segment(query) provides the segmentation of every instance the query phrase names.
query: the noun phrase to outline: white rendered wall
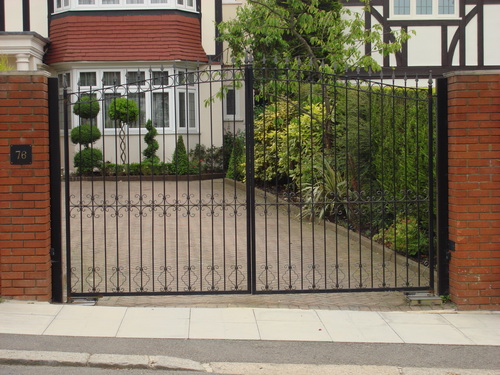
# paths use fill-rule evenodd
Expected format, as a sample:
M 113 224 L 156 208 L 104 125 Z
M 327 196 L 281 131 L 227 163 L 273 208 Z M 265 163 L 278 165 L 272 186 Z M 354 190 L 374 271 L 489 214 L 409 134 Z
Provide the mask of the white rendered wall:
M 426 26 L 428 27 L 415 27 L 409 28 L 409 32 L 414 29 L 417 35 L 412 35 L 411 39 L 408 42 L 408 66 L 441 66 L 441 26 L 432 27 Z
M 36 32 L 44 37 L 48 37 L 48 16 L 47 1 L 43 0 L 30 0 L 30 31 Z M 5 0 L 5 8 L 6 12 L 5 19 L 5 31 L 10 32 L 23 32 L 23 8 L 21 0 Z
M 201 3 L 201 12 L 202 16 L 201 20 L 202 38 L 202 44 L 203 48 L 207 55 L 215 55 L 215 38 L 216 34 L 215 17 L 215 5 L 214 0 L 203 0 Z
M 485 4 L 484 21 L 485 32 L 484 33 L 484 65 L 500 65 L 500 43 L 499 39 L 500 33 L 500 5 Z

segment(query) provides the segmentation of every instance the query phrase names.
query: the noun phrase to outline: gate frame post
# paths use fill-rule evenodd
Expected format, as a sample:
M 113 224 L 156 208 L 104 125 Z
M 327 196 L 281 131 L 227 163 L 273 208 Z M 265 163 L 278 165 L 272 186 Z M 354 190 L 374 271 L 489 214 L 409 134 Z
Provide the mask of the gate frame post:
M 437 98 L 437 117 L 436 148 L 436 168 L 437 204 L 436 203 L 437 214 L 437 295 L 445 295 L 449 294 L 449 271 L 448 267 L 449 257 L 449 250 L 448 205 L 448 78 L 440 78 L 436 80 Z
M 254 167 L 254 94 L 253 90 L 254 76 L 252 61 L 251 57 L 247 56 L 244 69 L 245 79 L 245 121 L 246 179 L 247 222 L 247 260 L 248 290 L 254 295 L 256 291 L 256 258 L 255 235 L 255 190 Z
M 63 303 L 62 257 L 62 234 L 61 195 L 61 171 L 60 148 L 59 115 L 58 78 L 48 78 L 49 132 L 50 173 L 50 179 L 51 243 L 52 281 L 52 302 Z
M 434 216 L 434 177 L 433 179 L 434 171 L 434 150 L 433 146 L 434 140 L 434 120 L 433 107 L 434 103 L 433 88 L 432 70 L 429 75 L 428 86 L 428 166 L 429 188 L 429 224 L 428 228 L 429 232 L 429 268 L 430 272 L 429 277 L 429 286 L 432 293 L 435 291 L 435 280 L 434 276 L 435 266 L 435 260 L 434 262 L 435 252 L 434 239 L 435 239 Z

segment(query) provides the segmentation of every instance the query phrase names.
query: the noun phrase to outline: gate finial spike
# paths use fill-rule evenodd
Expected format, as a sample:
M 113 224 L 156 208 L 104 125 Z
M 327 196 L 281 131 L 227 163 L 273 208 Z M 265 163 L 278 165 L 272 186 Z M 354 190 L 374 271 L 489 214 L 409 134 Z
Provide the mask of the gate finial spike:
M 431 85 L 432 85 L 433 81 L 432 76 L 432 70 L 430 70 L 429 73 L 429 77 L 428 84 Z

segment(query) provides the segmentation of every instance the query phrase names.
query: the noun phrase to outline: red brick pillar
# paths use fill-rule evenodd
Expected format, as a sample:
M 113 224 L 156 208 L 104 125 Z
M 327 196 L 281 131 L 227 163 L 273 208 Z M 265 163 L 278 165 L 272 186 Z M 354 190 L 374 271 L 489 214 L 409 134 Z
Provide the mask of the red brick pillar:
M 450 267 L 450 289 L 451 299 L 458 305 L 459 309 L 469 310 L 476 309 L 495 310 L 499 308 L 500 296 L 500 72 L 457 72 L 448 76 L 449 114 L 448 120 L 449 148 L 449 227 L 450 239 L 454 244 L 451 254 Z
M 32 73 L 28 75 L 17 72 L 0 72 L 0 295 L 4 298 L 47 301 L 51 299 L 50 224 L 49 154 L 48 85 L 48 78 L 43 74 Z M 11 145 L 31 145 L 32 155 L 32 163 L 28 165 L 11 164 Z

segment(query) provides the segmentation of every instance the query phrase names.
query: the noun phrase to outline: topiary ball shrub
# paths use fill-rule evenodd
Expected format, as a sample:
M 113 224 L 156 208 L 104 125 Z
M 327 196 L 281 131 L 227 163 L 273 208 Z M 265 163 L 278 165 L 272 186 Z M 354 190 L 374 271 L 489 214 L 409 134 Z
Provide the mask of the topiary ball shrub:
M 109 115 L 110 119 L 114 120 L 118 120 L 123 123 L 130 123 L 136 121 L 139 115 L 139 110 L 137 104 L 134 100 L 128 99 L 124 97 L 119 97 L 113 99 L 110 104 L 109 109 Z
M 100 110 L 100 106 L 98 102 L 95 97 L 91 96 L 81 96 L 75 104 L 73 109 L 73 113 L 84 119 L 90 119 L 95 118 L 98 114 Z
M 77 173 L 82 175 L 86 174 L 90 174 L 97 168 L 101 168 L 103 156 L 101 151 L 99 149 L 91 148 L 84 148 L 79 152 L 75 154 L 74 159 L 74 165 L 77 169 Z
M 101 138 L 101 133 L 99 129 L 95 126 L 87 124 L 83 124 L 72 129 L 70 136 L 72 143 L 84 145 L 87 149 L 90 144 L 96 141 Z

